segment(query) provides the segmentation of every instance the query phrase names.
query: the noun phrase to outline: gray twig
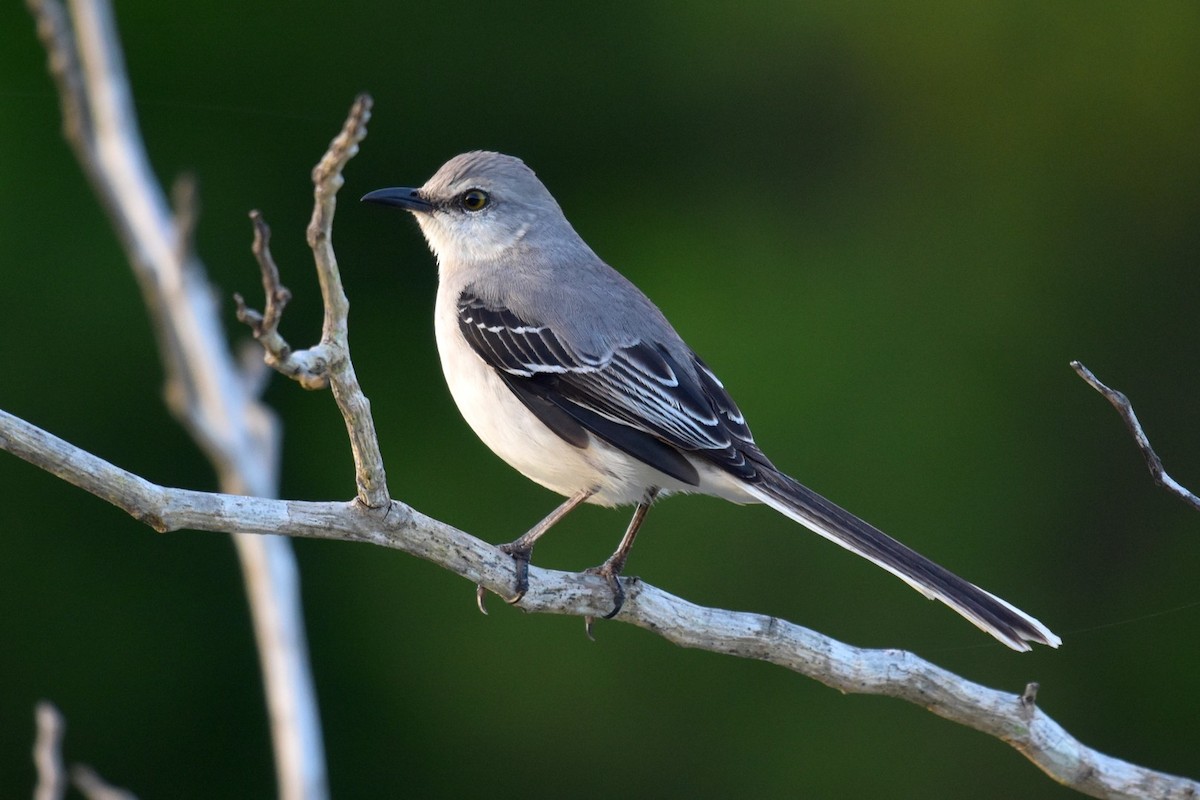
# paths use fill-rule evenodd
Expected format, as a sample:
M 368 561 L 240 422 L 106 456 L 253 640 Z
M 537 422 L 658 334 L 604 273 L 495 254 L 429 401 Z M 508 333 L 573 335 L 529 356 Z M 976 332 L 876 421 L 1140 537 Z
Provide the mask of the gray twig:
M 71 769 L 71 779 L 73 784 L 87 800 L 137 800 L 136 795 L 125 789 L 114 786 L 101 777 L 93 768 L 85 764 L 74 764 Z
M 250 213 L 255 233 L 252 249 L 260 268 L 266 301 L 263 314 L 247 308 L 241 296 L 236 296 L 239 318 L 251 327 L 253 334 L 263 346 L 265 363 L 309 389 L 330 387 L 346 425 L 354 459 L 358 501 L 370 508 L 385 508 L 390 501 L 383 462 L 368 401 L 359 385 L 350 355 L 348 329 L 349 302 L 345 295 L 332 244 L 332 229 L 337 193 L 344 182 L 342 170 L 357 152 L 359 143 L 365 138 L 372 105 L 371 96 L 364 94 L 357 97 L 342 128 L 312 172 L 315 202 L 306 237 L 312 251 L 322 294 L 324 318 L 320 343 L 304 350 L 292 350 L 278 333 L 278 323 L 289 294 L 280 281 L 279 271 L 269 251 L 270 230 L 259 211 Z
M 281 373 L 296 380 L 306 389 L 322 389 L 328 386 L 328 370 L 323 360 L 309 360 L 306 353 L 298 357 L 279 332 L 278 327 L 284 309 L 291 298 L 291 293 L 282 283 L 269 246 L 271 232 L 260 211 L 254 210 L 249 213 L 254 230 L 252 251 L 260 267 L 265 300 L 264 309 L 261 313 L 247 306 L 241 293 L 234 293 L 238 320 L 249 327 L 254 337 L 262 346 L 264 363 Z
M 60 711 L 49 701 L 41 701 L 36 705 L 35 716 L 37 730 L 34 751 L 34 759 L 38 778 L 34 793 L 34 800 L 63 800 L 67 791 L 67 769 L 64 764 L 61 751 L 65 730 L 65 721 Z M 109 784 L 92 768 L 81 764 L 74 764 L 69 770 L 72 783 L 87 800 L 137 800 L 132 793 Z
M 1152 447 L 1126 395 L 1105 385 L 1084 365 L 1077 360 L 1069 363 L 1080 377 L 1108 400 L 1117 411 L 1125 423 L 1142 455 L 1155 483 L 1177 496 L 1194 509 L 1200 511 L 1200 498 L 1167 474 L 1161 460 Z
M 34 794 L 34 800 L 61 800 L 65 795 L 67 787 L 65 767 L 62 760 L 61 745 L 65 730 L 65 723 L 61 714 L 53 704 L 47 701 L 42 701 L 37 704 L 35 711 L 36 734 L 33 755 L 37 778 Z

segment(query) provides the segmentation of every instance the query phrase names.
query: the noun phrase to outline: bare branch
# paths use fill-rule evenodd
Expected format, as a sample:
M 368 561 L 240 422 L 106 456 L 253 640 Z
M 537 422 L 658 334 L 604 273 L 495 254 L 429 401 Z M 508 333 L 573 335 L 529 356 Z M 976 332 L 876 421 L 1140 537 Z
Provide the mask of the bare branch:
M 107 0 L 71 0 L 70 24 L 58 0 L 26 0 L 49 56 L 50 70 L 59 91 L 67 137 L 120 238 L 150 312 L 166 376 L 164 393 L 169 407 L 213 463 L 225 491 L 268 496 L 278 491 L 279 426 L 273 414 L 256 399 L 254 382 L 246 379 L 229 353 L 215 303 L 215 296 L 192 249 L 197 203 L 193 183 L 185 180 L 176 185 L 174 212 L 153 173 L 139 131 L 112 11 Z M 294 557 L 287 540 L 268 537 L 234 537 L 252 612 L 267 698 L 281 797 L 321 799 L 327 795 L 319 718 L 307 658 Z
M 36 735 L 33 754 L 37 775 L 37 782 L 34 793 L 34 800 L 60 800 L 65 796 L 67 788 L 65 770 L 61 754 L 61 744 L 64 735 L 65 725 L 62 715 L 54 705 L 47 701 L 42 701 L 37 704 L 35 711 Z
M 364 94 L 357 97 L 342 128 L 312 172 L 315 202 L 306 237 L 314 257 L 324 305 L 324 321 L 320 343 L 304 351 L 291 351 L 276 329 L 283 309 L 276 293 L 284 290 L 268 246 L 270 232 L 259 211 L 251 214 L 255 229 L 253 251 L 260 265 L 267 300 L 263 315 L 249 310 L 238 296 L 239 319 L 249 324 L 256 338 L 264 345 L 266 363 L 310 389 L 329 385 L 345 422 L 353 451 L 358 499 L 369 508 L 385 508 L 390 501 L 383 462 L 368 401 L 357 380 L 350 355 L 347 324 L 349 304 L 343 288 L 332 244 L 332 228 L 337 192 L 343 184 L 342 169 L 357 152 L 359 143 L 364 139 L 372 105 L 371 96 Z
M 775 663 L 846 693 L 880 694 L 905 700 L 1008 743 L 1060 783 L 1099 798 L 1193 798 L 1200 794 L 1200 783 L 1133 765 L 1083 746 L 1035 704 L 1036 687 L 1030 684 L 1020 693 L 998 691 L 976 684 L 905 651 L 857 648 L 775 617 L 698 606 L 634 578 L 626 579 L 627 600 L 616 620 L 634 624 L 682 646 Z M 515 577 L 513 560 L 499 549 L 394 500 L 385 508 L 369 508 L 359 502 L 300 502 L 164 488 L 125 471 L 0 410 L 0 447 L 109 501 L 158 530 L 240 531 L 370 543 L 418 556 L 498 593 L 508 591 Z M 611 607 L 611 590 L 601 577 L 585 573 L 571 573 L 530 566 L 530 590 L 518 605 L 524 611 L 599 617 Z
M 1105 385 L 1085 366 L 1080 361 L 1072 361 L 1070 365 L 1081 378 L 1107 399 L 1120 415 L 1134 439 L 1155 482 L 1177 496 L 1194 509 L 1200 511 L 1200 498 L 1167 474 L 1161 460 L 1152 447 L 1126 395 Z
M 87 800 L 137 800 L 136 795 L 129 791 L 112 785 L 107 782 L 90 766 L 82 764 L 72 765 L 71 774 L 72 783 Z
M 62 759 L 62 742 L 65 731 L 65 720 L 56 707 L 48 701 L 41 701 L 36 705 L 35 714 L 37 730 L 34 751 L 34 757 L 38 778 L 34 793 L 34 800 L 60 800 L 65 797 L 67 790 L 67 772 Z M 71 781 L 88 800 L 137 800 L 132 793 L 108 784 L 91 768 L 85 765 L 75 764 L 70 769 Z
M 91 173 L 97 160 L 94 153 L 93 128 L 83 85 L 83 80 L 74 39 L 64 7 L 54 0 L 26 0 L 26 5 L 35 20 L 38 34 L 48 57 L 47 68 L 57 87 L 63 123 L 63 134 L 66 141 L 75 151 L 77 158 L 95 184 L 97 177 Z
M 295 353 L 279 332 L 278 327 L 284 309 L 291 298 L 291 293 L 283 284 L 269 247 L 271 232 L 260 211 L 252 210 L 250 216 L 254 230 L 252 251 L 260 267 L 266 307 L 262 313 L 248 307 L 241 294 L 234 293 L 238 320 L 249 327 L 255 339 L 263 346 L 265 364 L 300 383 L 304 388 L 312 390 L 328 387 L 328 369 L 324 356 L 311 350 Z

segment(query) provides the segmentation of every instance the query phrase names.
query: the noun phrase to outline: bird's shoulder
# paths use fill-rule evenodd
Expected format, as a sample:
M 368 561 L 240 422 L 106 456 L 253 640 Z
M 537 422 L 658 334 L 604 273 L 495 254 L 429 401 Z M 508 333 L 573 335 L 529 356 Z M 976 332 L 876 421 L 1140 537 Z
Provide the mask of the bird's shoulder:
M 590 252 L 576 254 L 569 260 L 524 259 L 516 263 L 497 262 L 461 281 L 454 292 L 454 300 L 460 309 L 473 308 L 504 313 L 518 324 L 529 327 L 544 327 L 570 346 L 595 356 L 602 356 L 645 341 L 680 355 L 688 349 L 671 324 L 653 302 L 634 284 Z

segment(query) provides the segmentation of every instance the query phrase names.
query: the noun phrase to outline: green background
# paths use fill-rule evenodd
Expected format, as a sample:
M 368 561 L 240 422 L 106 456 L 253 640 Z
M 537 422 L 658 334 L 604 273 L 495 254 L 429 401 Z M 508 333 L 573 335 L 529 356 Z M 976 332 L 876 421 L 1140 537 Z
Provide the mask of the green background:
M 540 174 L 586 240 L 654 298 L 735 395 L 768 454 L 799 479 L 1042 620 L 1065 639 L 1062 650 L 1014 654 L 886 574 L 768 511 L 703 498 L 671 499 L 652 513 L 627 571 L 698 603 L 779 615 L 857 645 L 908 648 L 970 679 L 1015 692 L 1036 679 L 1042 707 L 1087 745 L 1145 766 L 1199 777 L 1200 515 L 1154 486 L 1114 412 L 1066 366 L 1075 357 L 1131 396 L 1170 472 L 1200 488 L 1200 344 L 1194 319 L 1200 297 L 1200 7 L 1195 3 L 648 3 L 644 4 L 230 3 L 127 1 L 117 8 L 143 132 L 162 181 L 188 170 L 199 177 L 203 208 L 197 242 L 236 340 L 230 293 L 258 294 L 246 211 L 260 207 L 275 230 L 275 253 L 296 296 L 283 332 L 298 347 L 318 336 L 320 303 L 303 237 L 311 205 L 308 173 L 360 90 L 377 100 L 369 137 L 349 169 L 334 234 L 349 297 L 355 366 L 373 405 L 394 496 L 494 543 L 514 538 L 558 502 L 490 455 L 460 420 L 440 377 L 431 330 L 435 267 L 411 219 L 354 201 L 375 187 L 418 184 L 454 153 L 483 147 L 520 155 Z M 618 795 L 1047 798 L 1071 797 L 1008 746 L 896 700 L 843 695 L 774 666 L 679 649 L 628 625 L 600 624 L 593 644 L 577 619 L 524 615 L 497 602 L 481 617 L 465 580 L 393 551 L 328 542 L 296 542 L 335 797 Z M 33 703 L 51 698 L 68 716 L 67 754 L 147 798 L 266 797 L 275 786 L 258 674 L 234 552 L 225 536 L 190 532 L 161 535 L 8 455 L 0 458 L 0 797 L 29 795 Z M 13 0 L 0 7 L 0 250 L 3 254 L 0 406 L 155 482 L 213 489 L 212 470 L 162 406 L 160 360 L 129 267 L 60 134 L 56 100 L 30 20 Z M 354 491 L 349 452 L 332 398 L 275 378 L 267 396 L 286 424 L 283 494 L 293 499 L 348 499 Z M 539 564 L 576 570 L 600 562 L 619 539 L 626 513 L 586 508 L 538 547 Z

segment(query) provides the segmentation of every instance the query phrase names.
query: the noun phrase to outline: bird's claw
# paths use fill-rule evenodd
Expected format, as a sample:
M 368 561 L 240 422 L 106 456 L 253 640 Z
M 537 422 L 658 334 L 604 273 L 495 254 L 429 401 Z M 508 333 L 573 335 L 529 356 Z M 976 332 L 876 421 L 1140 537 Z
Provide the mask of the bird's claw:
M 479 611 L 484 615 L 488 615 L 485 598 L 486 590 L 482 584 L 477 584 L 476 589 L 476 601 Z
M 519 547 L 516 541 L 498 546 L 500 550 L 510 555 L 515 563 L 516 577 L 514 583 L 514 593 L 512 597 L 504 598 L 506 603 L 514 605 L 520 602 L 529 590 L 528 574 L 532 547 Z M 485 601 L 486 590 L 482 584 L 477 584 L 476 591 L 476 602 L 479 609 L 484 615 L 488 614 Z
M 586 570 L 586 574 L 592 574 L 601 577 L 608 583 L 613 595 L 613 609 L 601 618 L 606 619 L 611 619 L 619 613 L 625 601 L 625 592 L 618 573 L 610 563 L 607 562 L 603 565 Z
M 613 609 L 601 618 L 605 619 L 611 619 L 619 613 L 623 606 L 625 599 L 625 592 L 620 580 L 619 574 L 612 564 L 607 562 L 601 566 L 588 569 L 584 574 L 596 575 L 603 578 L 608 584 L 613 593 Z M 585 626 L 585 633 L 590 640 L 595 641 L 594 630 L 595 617 L 587 614 L 584 618 Z

